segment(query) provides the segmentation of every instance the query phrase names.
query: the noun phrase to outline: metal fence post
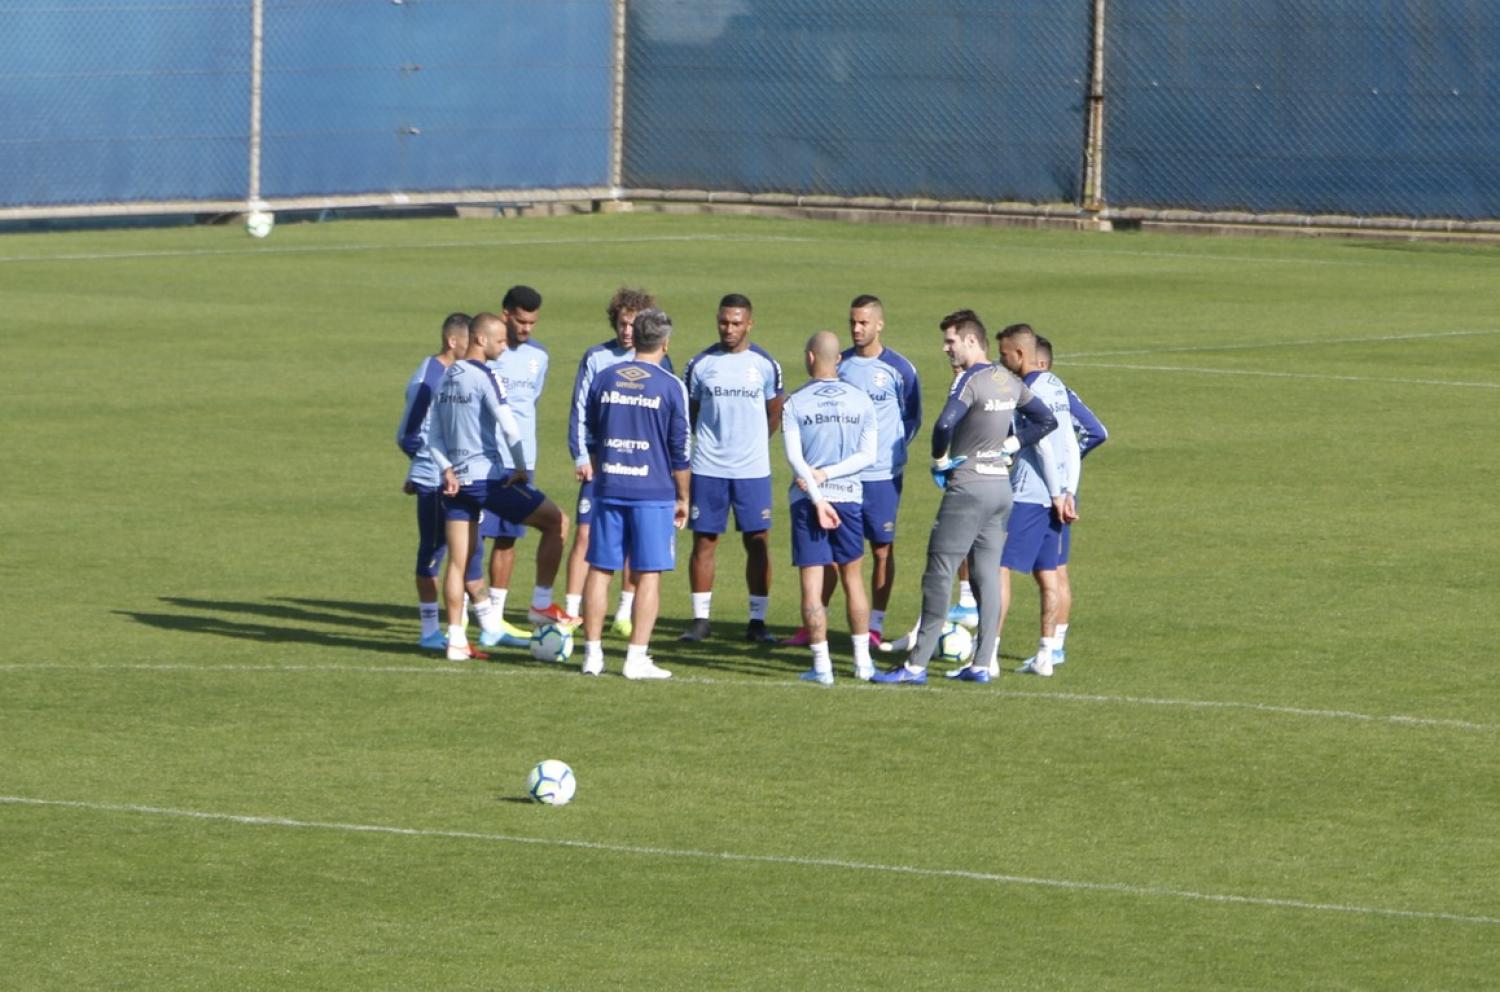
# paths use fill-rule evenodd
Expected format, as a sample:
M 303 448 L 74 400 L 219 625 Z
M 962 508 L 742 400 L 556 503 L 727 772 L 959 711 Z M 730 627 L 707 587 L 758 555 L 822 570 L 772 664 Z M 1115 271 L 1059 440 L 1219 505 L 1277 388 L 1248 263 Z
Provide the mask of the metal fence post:
M 1104 186 L 1104 106 L 1105 102 L 1104 61 L 1106 0 L 1093 0 L 1090 79 L 1089 86 L 1082 205 L 1084 211 L 1099 212 L 1105 209 Z
M 263 30 L 264 8 L 263 0 L 252 0 L 251 11 L 249 157 L 248 168 L 247 209 L 253 211 L 263 208 L 261 193 L 263 47 Z

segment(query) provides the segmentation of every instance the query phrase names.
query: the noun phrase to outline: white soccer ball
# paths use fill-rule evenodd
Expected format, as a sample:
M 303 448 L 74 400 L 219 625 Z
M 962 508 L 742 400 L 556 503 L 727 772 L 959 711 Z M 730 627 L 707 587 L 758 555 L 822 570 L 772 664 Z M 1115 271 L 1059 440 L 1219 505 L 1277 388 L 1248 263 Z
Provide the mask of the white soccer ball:
M 271 233 L 275 223 L 275 217 L 273 213 L 267 211 L 255 210 L 246 215 L 245 224 L 246 232 L 251 236 L 258 239 L 267 237 Z
M 963 663 L 968 661 L 974 653 L 975 645 L 973 636 L 967 628 L 957 622 L 948 621 L 944 626 L 939 636 L 936 652 L 941 659 L 950 663 Z
M 535 629 L 530 639 L 529 647 L 531 655 L 539 661 L 552 662 L 564 662 L 573 654 L 574 639 L 572 630 L 552 623 L 546 623 Z
M 576 791 L 577 781 L 571 768 L 565 763 L 556 759 L 548 759 L 540 762 L 532 769 L 527 779 L 527 791 L 530 797 L 538 803 L 550 805 L 564 805 L 571 801 Z

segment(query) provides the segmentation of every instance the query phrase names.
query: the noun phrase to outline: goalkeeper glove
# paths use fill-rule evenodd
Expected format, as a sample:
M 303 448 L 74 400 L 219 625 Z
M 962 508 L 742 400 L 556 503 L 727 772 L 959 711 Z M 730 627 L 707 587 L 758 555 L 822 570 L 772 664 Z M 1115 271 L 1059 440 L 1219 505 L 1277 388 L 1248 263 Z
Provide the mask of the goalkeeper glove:
M 935 485 L 940 489 L 945 489 L 952 470 L 967 461 L 967 456 L 960 456 L 956 458 L 944 457 L 933 460 L 930 471 Z

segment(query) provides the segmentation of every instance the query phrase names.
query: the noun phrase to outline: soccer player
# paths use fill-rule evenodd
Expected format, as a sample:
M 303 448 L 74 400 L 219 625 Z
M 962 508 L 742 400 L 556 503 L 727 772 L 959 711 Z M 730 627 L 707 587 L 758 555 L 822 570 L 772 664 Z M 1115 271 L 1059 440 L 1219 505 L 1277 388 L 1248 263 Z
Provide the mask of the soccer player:
M 532 337 L 542 303 L 541 294 L 529 286 L 517 285 L 508 290 L 502 301 L 502 318 L 491 314 L 476 315 L 475 322 L 482 320 L 503 334 L 504 346 L 497 358 L 488 363 L 505 389 L 507 401 L 521 430 L 528 480 L 534 482 L 537 451 L 536 434 L 536 405 L 544 388 L 549 365 L 548 352 Z M 529 638 L 528 632 L 505 621 L 503 615 L 514 565 L 516 540 L 524 534 L 526 527 L 487 514 L 480 524 L 480 538 L 494 538 L 489 570 L 490 578 L 489 595 L 500 633 L 481 632 L 481 643 L 486 646 L 501 643 L 511 646 L 525 646 Z M 545 591 L 550 605 L 551 589 Z
M 451 661 L 469 657 L 463 618 L 463 565 L 478 539 L 478 517 L 483 510 L 513 522 L 520 521 L 540 532 L 536 560 L 536 585 L 529 617 L 532 622 L 576 626 L 581 620 L 552 605 L 549 591 L 561 560 L 568 520 L 556 504 L 528 481 L 520 429 L 506 401 L 504 388 L 486 362 L 498 356 L 502 346 L 501 336 L 480 326 L 472 327 L 466 356 L 447 369 L 434 411 L 428 448 L 442 472 L 447 541 L 450 551 L 445 587 L 449 625 L 447 655 Z M 509 448 L 511 469 L 505 469 L 499 447 L 502 442 Z M 476 614 L 482 601 L 475 599 Z
M 575 377 L 569 419 L 569 450 L 574 460 L 575 474 L 580 486 L 575 515 L 575 534 L 567 565 L 566 608 L 571 614 L 580 611 L 588 568 L 586 559 L 594 502 L 594 480 L 592 464 L 584 442 L 585 407 L 589 390 L 600 371 L 620 362 L 635 360 L 633 323 L 639 313 L 656 306 L 655 297 L 644 290 L 622 287 L 615 292 L 605 310 L 614 337 L 588 349 L 580 359 Z M 628 564 L 622 571 L 622 589 L 612 628 L 616 634 L 629 638 L 635 587 Z M 669 373 L 674 372 L 670 358 L 664 352 L 659 365 Z
M 868 681 L 875 672 L 870 657 L 869 604 L 862 577 L 865 531 L 861 504 L 868 505 L 860 474 L 877 459 L 877 417 L 875 404 L 861 387 L 839 379 L 839 339 L 830 331 L 819 331 L 808 340 L 804 358 L 811 381 L 788 396 L 782 411 L 782 431 L 787 458 L 795 477 L 789 493 L 793 565 L 800 569 L 802 620 L 808 633 L 813 667 L 800 678 L 831 686 L 834 678 L 828 646 L 824 572 L 832 568 L 844 583 L 847 613 L 853 644 L 855 677 Z
M 407 384 L 405 408 L 397 432 L 397 444 L 411 461 L 402 491 L 416 497 L 419 541 L 416 564 L 416 585 L 421 625 L 420 647 L 432 650 L 446 650 L 446 638 L 439 621 L 437 576 L 446 546 L 441 499 L 442 475 L 427 449 L 432 405 L 447 370 L 467 352 L 471 317 L 462 313 L 449 314 L 442 325 L 439 352 L 423 360 Z M 471 596 L 477 597 L 483 590 L 481 555 L 475 550 L 466 568 L 466 584 Z
M 1061 551 L 1057 571 L 1058 593 L 1054 639 L 1053 666 L 1065 663 L 1065 642 L 1073 601 L 1068 565 L 1071 546 L 1071 523 L 1065 523 L 1062 529 Z M 1103 423 L 1072 389 L 1068 387 L 1067 394 L 1071 426 L 1078 443 L 1080 467 L 1079 485 L 1081 483 L 1081 462 L 1087 454 L 1108 440 L 1108 431 Z M 1042 371 L 1051 372 L 1053 353 L 1051 342 L 1043 336 L 1037 335 L 1037 364 Z M 1023 664 L 1022 671 L 1034 664 L 1034 656 Z M 1078 494 L 1076 487 L 1074 491 L 1075 509 Z
M 1056 617 L 1060 597 L 1058 571 L 1062 548 L 1064 526 L 1076 518 L 1075 494 L 1079 475 L 1079 446 L 1071 424 L 1066 386 L 1055 375 L 1040 368 L 1037 359 L 1037 334 L 1025 323 L 1007 326 L 999 336 L 999 356 L 1006 368 L 1019 376 L 1047 408 L 1055 426 L 1019 452 L 1012 481 L 1015 505 L 1000 564 L 1001 630 L 1009 609 L 1012 571 L 1031 572 L 1039 586 L 1041 602 L 1041 635 L 1038 650 L 1021 671 L 1049 678 L 1053 673 Z M 991 674 L 998 674 L 998 640 L 987 667 Z
M 584 590 L 585 652 L 581 671 L 592 676 L 604 673 L 602 634 L 610 580 L 629 561 L 637 576 L 630 636 L 622 672 L 627 679 L 666 679 L 672 673 L 657 666 L 647 652 L 659 608 L 661 572 L 675 569 L 676 531 L 687 523 L 689 494 L 689 442 L 688 399 L 683 383 L 662 366 L 672 331 L 671 319 L 660 310 L 646 309 L 635 315 L 633 360 L 602 368 L 588 391 L 585 410 L 585 442 L 594 470 L 594 507 L 587 557 L 590 567 Z
M 943 347 L 953 367 L 963 369 L 934 425 L 931 444 L 933 479 L 944 492 L 929 539 L 926 570 L 923 577 L 922 615 L 906 663 L 874 676 L 874 682 L 890 684 L 926 684 L 926 669 L 945 623 L 949 593 L 958 563 L 967 558 L 980 612 L 975 659 L 985 659 L 997 643 L 999 620 L 998 568 L 1012 502 L 1008 459 L 1021 445 L 1031 443 L 1056 426 L 1056 419 L 1013 373 L 987 362 L 987 331 L 973 310 L 959 310 L 942 318 Z M 959 671 L 963 681 L 989 682 L 988 666 L 973 662 Z M 1013 415 L 1018 409 L 1028 415 L 1013 434 Z
M 744 637 L 752 642 L 775 642 L 765 625 L 771 574 L 767 535 L 771 522 L 771 489 L 769 437 L 779 426 L 784 399 L 781 366 L 765 351 L 749 341 L 754 319 L 751 301 L 738 293 L 722 297 L 717 314 L 719 342 L 698 354 L 688 364 L 684 374 L 694 429 L 690 521 L 694 536 L 689 568 L 693 621 L 678 640 L 701 641 L 708 637 L 717 542 L 727 525 L 731 505 L 746 553 L 746 584 L 749 596 L 749 620 Z
M 879 430 L 877 460 L 861 472 L 863 499 L 862 515 L 865 540 L 869 540 L 872 560 L 870 634 L 878 644 L 895 578 L 894 541 L 908 447 L 920 426 L 922 414 L 918 373 L 908 360 L 881 342 L 884 326 L 883 303 L 873 295 L 859 295 L 851 302 L 849 320 L 851 347 L 843 351 L 838 369 L 839 378 L 862 389 L 874 402 Z M 825 571 L 823 605 L 830 603 L 839 576 L 832 566 Z M 804 626 L 781 643 L 795 646 L 808 644 L 809 633 Z

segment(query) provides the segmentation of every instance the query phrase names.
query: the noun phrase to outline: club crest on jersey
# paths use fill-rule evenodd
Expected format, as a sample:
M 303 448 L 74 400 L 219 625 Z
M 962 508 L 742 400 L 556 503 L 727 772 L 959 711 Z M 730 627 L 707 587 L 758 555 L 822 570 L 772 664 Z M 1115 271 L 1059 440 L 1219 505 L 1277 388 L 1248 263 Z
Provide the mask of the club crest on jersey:
M 754 367 L 746 368 L 745 378 L 748 383 L 753 386 L 758 386 L 762 384 L 763 380 L 763 376 L 760 370 Z
M 531 376 L 536 376 L 540 370 L 540 361 L 534 358 L 528 362 L 528 370 Z
M 886 372 L 877 370 L 872 377 L 872 383 L 875 388 L 883 388 L 889 384 L 889 377 Z

